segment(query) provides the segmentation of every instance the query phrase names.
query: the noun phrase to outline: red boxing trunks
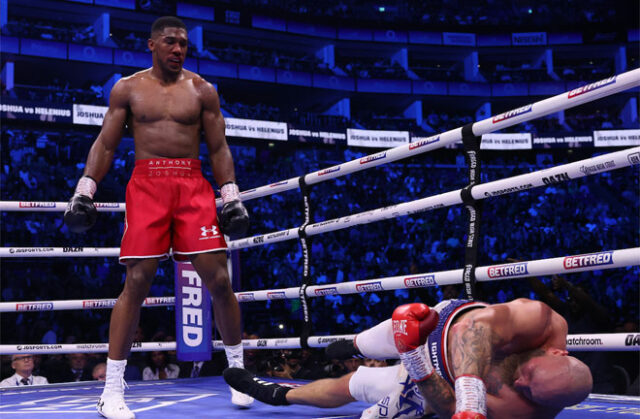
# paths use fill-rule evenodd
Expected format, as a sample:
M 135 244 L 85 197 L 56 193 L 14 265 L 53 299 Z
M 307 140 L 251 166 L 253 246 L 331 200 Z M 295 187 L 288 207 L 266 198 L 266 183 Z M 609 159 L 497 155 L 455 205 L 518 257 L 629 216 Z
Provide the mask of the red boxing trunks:
M 218 225 L 214 194 L 211 185 L 202 175 L 200 161 L 196 159 L 144 159 L 136 161 L 134 170 L 126 190 L 126 203 L 125 224 L 120 253 L 120 263 L 128 259 L 167 258 L 172 247 L 174 260 L 188 260 L 188 255 L 213 251 L 225 250 L 227 245 Z

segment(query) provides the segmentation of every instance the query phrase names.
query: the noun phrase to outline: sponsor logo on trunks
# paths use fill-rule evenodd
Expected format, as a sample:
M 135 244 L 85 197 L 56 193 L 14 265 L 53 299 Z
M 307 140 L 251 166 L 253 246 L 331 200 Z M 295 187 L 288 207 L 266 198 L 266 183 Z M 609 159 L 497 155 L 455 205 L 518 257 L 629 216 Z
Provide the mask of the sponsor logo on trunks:
M 243 302 L 251 301 L 255 301 L 255 296 L 253 292 L 248 292 L 246 293 L 239 293 L 237 296 L 238 301 Z
M 636 152 L 638 153 L 633 153 L 628 155 L 627 157 L 630 164 L 635 165 L 640 164 L 640 152 Z
M 78 344 L 76 347 L 79 349 L 89 350 L 96 349 L 106 349 L 108 348 L 108 344 L 104 343 L 99 343 L 101 344 Z
M 267 298 L 270 300 L 281 299 L 285 299 L 286 297 L 286 295 L 284 291 L 278 291 L 276 292 L 267 292 Z
M 85 250 L 81 247 L 64 247 L 63 250 L 64 253 L 81 253 Z
M 9 251 L 10 254 L 27 253 L 37 253 L 48 252 L 52 252 L 56 249 L 52 248 L 41 248 L 37 247 L 35 248 L 10 248 Z
M 16 311 L 42 311 L 53 310 L 53 303 L 49 302 L 40 302 L 36 303 L 16 303 Z
M 278 232 L 276 233 L 272 233 L 265 236 L 267 240 L 275 239 L 276 238 L 281 237 L 285 237 L 289 235 L 289 231 L 287 230 L 285 231 Z
M 15 348 L 19 351 L 42 350 L 51 350 L 62 349 L 62 345 L 58 344 L 43 344 L 41 345 L 19 345 Z
M 510 265 L 491 267 L 488 270 L 488 276 L 491 278 L 503 278 L 514 277 L 523 275 L 528 274 L 528 262 L 518 263 Z
M 328 168 L 323 170 L 318 173 L 318 176 L 323 176 L 328 174 L 331 173 L 339 171 L 341 168 L 341 166 L 336 166 L 334 167 Z
M 574 256 L 565 257 L 563 261 L 563 265 L 566 270 L 586 267 L 608 265 L 613 264 L 612 255 L 612 250 L 607 252 L 602 252 L 590 254 Z
M 410 288 L 415 288 L 422 287 L 431 286 L 436 284 L 434 275 L 422 275 L 406 278 L 404 280 L 405 287 Z
M 568 174 L 569 173 L 563 172 L 565 173 L 562 173 L 545 177 L 542 178 L 543 183 L 546 185 L 554 184 L 559 183 L 570 180 L 571 179 Z
M 252 241 L 253 241 L 254 244 L 259 244 L 264 243 L 264 236 L 258 236 L 254 237 Z
M 364 165 L 362 164 L 367 164 L 374 161 L 385 158 L 386 156 L 386 151 L 385 151 L 362 158 L 359 160 L 359 164 Z
M 205 240 L 217 238 L 221 237 L 218 231 L 218 230 L 217 226 L 213 225 L 211 225 L 209 229 L 208 227 L 210 226 L 201 226 L 200 228 L 201 232 L 199 240 Z
M 418 148 L 431 144 L 436 143 L 440 141 L 440 136 L 434 136 L 436 137 L 432 137 L 413 142 L 409 144 L 409 150 L 417 149 Z
M 377 282 L 368 283 L 356 284 L 355 288 L 357 292 L 364 292 L 381 291 L 385 289 L 382 286 L 381 281 L 377 281 Z
M 110 308 L 114 306 L 116 301 L 116 299 L 109 299 L 107 300 L 84 300 L 82 304 L 84 309 L 95 308 L 95 309 L 106 308 Z
M 55 208 L 56 205 L 55 202 L 19 202 L 19 208 Z
M 142 348 L 142 342 L 133 342 L 131 347 L 134 348 Z
M 98 208 L 118 208 L 120 204 L 118 203 L 95 203 L 95 207 Z
M 580 171 L 586 175 L 598 173 L 604 171 L 608 169 L 612 169 L 616 167 L 615 160 L 611 160 L 603 163 L 599 163 L 594 165 L 586 166 L 581 166 Z
M 274 183 L 269 185 L 269 187 L 275 187 L 283 185 L 285 185 L 289 182 L 287 181 L 282 181 L 280 182 Z
M 568 94 L 568 98 L 570 99 L 575 97 L 603 87 L 612 84 L 616 82 L 616 76 L 613 76 L 606 79 L 601 80 L 594 83 L 591 83 L 581 87 L 571 90 Z
M 625 346 L 640 346 L 640 334 L 630 334 L 626 336 L 625 341 Z
M 433 366 L 438 375 L 443 376 L 439 361 L 438 352 L 438 346 L 437 341 L 435 341 L 431 343 L 430 348 L 430 356 L 432 363 Z
M 257 342 L 256 346 L 259 347 L 266 347 L 267 345 L 267 340 L 263 339 L 258 339 Z
M 173 160 L 169 159 L 166 159 L 162 160 L 150 160 L 149 162 L 149 166 L 171 166 L 175 165 L 184 166 L 191 166 L 191 162 L 192 163 L 190 159 L 179 159 Z
M 493 124 L 494 124 L 516 117 L 532 111 L 532 104 L 528 104 L 528 105 L 508 111 L 504 113 L 494 116 L 492 120 Z
M 328 287 L 324 288 L 319 288 L 314 291 L 315 295 L 320 296 L 333 295 L 337 295 L 338 293 L 337 288 L 335 287 Z
M 147 297 L 143 302 L 147 305 L 159 305 L 174 304 L 175 302 L 175 297 Z

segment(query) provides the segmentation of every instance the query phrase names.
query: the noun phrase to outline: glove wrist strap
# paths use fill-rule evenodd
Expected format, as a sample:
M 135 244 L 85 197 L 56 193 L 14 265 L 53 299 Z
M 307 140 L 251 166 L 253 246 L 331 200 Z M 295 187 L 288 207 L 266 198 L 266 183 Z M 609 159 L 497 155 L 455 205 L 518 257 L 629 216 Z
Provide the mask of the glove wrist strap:
M 77 186 L 75 190 L 75 195 L 81 195 L 86 196 L 92 199 L 97 189 L 97 185 L 95 181 L 91 177 L 87 176 L 84 176 L 79 179 Z
M 221 186 L 220 190 L 223 202 L 225 204 L 232 201 L 240 200 L 240 193 L 237 184 L 232 182 L 228 182 Z
M 400 358 L 411 379 L 414 381 L 422 381 L 429 377 L 433 372 L 433 367 L 430 360 L 428 359 L 423 345 L 409 351 L 399 353 Z
M 469 412 L 480 413 L 486 417 L 487 413 L 486 402 L 486 388 L 484 383 L 480 377 L 473 375 L 462 375 L 457 378 L 455 382 L 456 409 L 456 413 L 465 412 Z

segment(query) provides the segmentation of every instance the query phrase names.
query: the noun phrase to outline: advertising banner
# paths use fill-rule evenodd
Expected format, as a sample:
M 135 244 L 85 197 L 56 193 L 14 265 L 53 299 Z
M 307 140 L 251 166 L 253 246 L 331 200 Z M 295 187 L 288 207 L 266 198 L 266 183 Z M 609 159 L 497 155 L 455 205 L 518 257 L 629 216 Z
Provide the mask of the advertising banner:
M 347 129 L 347 144 L 350 146 L 366 147 L 381 148 L 390 148 L 409 143 L 409 131 L 391 131 L 373 130 Z
M 190 262 L 175 262 L 175 294 L 176 336 L 177 358 L 181 361 L 206 361 L 211 359 L 212 351 L 212 331 L 211 296 Z
M 226 136 L 248 138 L 254 138 L 270 140 L 285 141 L 287 140 L 287 124 L 283 122 L 279 122 L 233 118 L 225 118 L 226 128 L 225 132 Z

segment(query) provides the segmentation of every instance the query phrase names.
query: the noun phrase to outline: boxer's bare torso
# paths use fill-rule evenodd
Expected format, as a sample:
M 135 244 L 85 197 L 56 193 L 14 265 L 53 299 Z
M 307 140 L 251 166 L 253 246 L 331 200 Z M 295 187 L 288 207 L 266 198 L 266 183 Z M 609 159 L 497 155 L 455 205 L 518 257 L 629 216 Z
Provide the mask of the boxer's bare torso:
M 538 405 L 527 398 L 514 384 L 519 372 L 519 368 L 533 357 L 541 355 L 549 348 L 566 349 L 566 341 L 567 325 L 564 319 L 546 306 L 529 300 L 517 300 L 504 304 L 500 304 L 470 311 L 459 316 L 452 325 L 448 337 L 448 357 L 454 372 L 466 368 L 473 363 L 478 363 L 478 358 L 485 356 L 488 360 L 488 370 L 481 375 L 487 388 L 487 407 L 490 418 L 552 418 L 562 409 L 555 409 Z M 483 335 L 483 330 L 474 329 L 474 325 L 483 321 L 491 325 L 491 335 Z M 483 352 L 481 343 L 489 339 L 492 343 L 492 353 Z M 514 330 L 514 325 L 518 326 L 518 330 Z
M 217 96 L 212 86 L 196 74 L 183 69 L 181 74 L 175 82 L 166 83 L 156 78 L 150 68 L 121 80 L 113 92 L 111 98 L 114 118 L 120 119 L 124 117 L 135 141 L 136 159 L 144 159 L 165 157 L 174 158 L 198 158 L 200 133 L 202 129 L 202 112 L 206 110 L 221 118 Z

